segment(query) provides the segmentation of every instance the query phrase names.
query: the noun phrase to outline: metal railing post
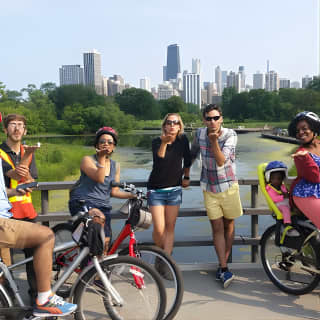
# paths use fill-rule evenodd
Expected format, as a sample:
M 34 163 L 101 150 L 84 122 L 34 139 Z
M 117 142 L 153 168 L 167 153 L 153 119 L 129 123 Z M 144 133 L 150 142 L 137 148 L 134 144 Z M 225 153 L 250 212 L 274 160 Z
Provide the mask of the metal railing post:
M 252 238 L 256 238 L 258 235 L 258 215 L 252 215 L 251 218 L 251 236 Z M 251 206 L 252 208 L 256 208 L 257 206 L 258 192 L 258 185 L 252 185 L 251 188 Z M 253 263 L 257 262 L 258 258 L 258 246 L 256 245 L 252 245 L 251 248 L 251 262 Z
M 49 191 L 47 190 L 41 190 L 41 214 L 44 215 L 48 214 L 49 210 Z M 47 222 L 43 222 L 42 224 L 49 226 L 49 221 Z

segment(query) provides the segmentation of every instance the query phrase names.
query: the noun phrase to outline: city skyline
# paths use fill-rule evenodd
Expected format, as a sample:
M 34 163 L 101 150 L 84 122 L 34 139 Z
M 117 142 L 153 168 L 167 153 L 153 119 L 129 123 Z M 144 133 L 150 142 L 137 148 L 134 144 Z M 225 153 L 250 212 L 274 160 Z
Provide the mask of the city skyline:
M 245 66 L 247 79 L 246 83 L 252 84 L 252 75 L 258 71 L 266 73 L 268 59 L 270 63 L 270 70 L 276 70 L 280 77 L 300 82 L 305 75 L 312 76 L 318 74 L 318 2 L 312 0 L 300 1 L 296 0 L 292 1 L 284 0 L 280 2 L 271 0 L 266 3 L 257 3 L 251 0 L 223 2 L 215 0 L 199 0 L 196 4 L 192 1 L 186 0 L 183 4 L 166 0 L 159 3 L 151 3 L 147 1 L 124 1 L 124 3 L 104 3 L 94 0 L 87 6 L 87 2 L 71 0 L 66 3 L 32 0 L 27 3 L 14 0 L 9 3 L 0 3 L 0 26 L 4 29 L 0 54 L 0 80 L 11 90 L 19 90 L 31 83 L 38 86 L 45 82 L 54 82 L 59 86 L 59 74 L 57 70 L 63 65 L 83 65 L 82 54 L 95 48 L 101 53 L 101 63 L 102 75 L 109 77 L 117 73 L 132 85 L 139 88 L 139 79 L 146 76 L 150 79 L 152 87 L 162 83 L 162 67 L 166 65 L 167 47 L 176 43 L 180 46 L 181 72 L 192 69 L 192 58 L 199 59 L 201 63 L 202 81 L 214 81 L 214 68 L 219 65 L 222 70 L 237 71 L 240 66 Z

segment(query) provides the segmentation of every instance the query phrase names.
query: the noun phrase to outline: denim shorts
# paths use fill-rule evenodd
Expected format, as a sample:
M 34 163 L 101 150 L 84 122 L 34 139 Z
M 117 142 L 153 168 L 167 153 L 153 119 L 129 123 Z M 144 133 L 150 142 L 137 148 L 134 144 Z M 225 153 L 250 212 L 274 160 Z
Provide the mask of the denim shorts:
M 148 195 L 148 205 L 151 206 L 166 206 L 164 205 L 175 206 L 180 205 L 182 202 L 182 189 L 181 187 L 177 187 L 172 190 L 167 190 L 163 189 L 157 190 L 148 190 L 147 197 Z
M 95 208 L 96 208 L 102 211 L 105 216 L 106 219 L 104 227 L 105 236 L 107 237 L 111 237 L 112 233 L 111 224 L 111 209 L 108 207 L 102 207 L 98 206 L 92 202 L 86 200 L 85 203 L 88 209 Z M 81 212 L 82 207 L 79 202 L 79 200 L 75 199 L 77 200 L 69 200 L 69 210 L 72 216 L 76 215 L 80 210 Z

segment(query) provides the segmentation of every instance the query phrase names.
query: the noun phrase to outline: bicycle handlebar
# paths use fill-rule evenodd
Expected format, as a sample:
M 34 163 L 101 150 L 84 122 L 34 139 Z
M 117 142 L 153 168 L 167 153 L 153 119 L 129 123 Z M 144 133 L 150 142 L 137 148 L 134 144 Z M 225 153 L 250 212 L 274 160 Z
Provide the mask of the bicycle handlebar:
M 118 187 L 122 189 L 127 192 L 129 192 L 138 196 L 143 199 L 147 199 L 145 192 L 144 192 L 141 190 L 137 189 L 135 185 L 131 184 L 127 184 L 126 182 L 112 182 L 111 185 L 113 187 Z

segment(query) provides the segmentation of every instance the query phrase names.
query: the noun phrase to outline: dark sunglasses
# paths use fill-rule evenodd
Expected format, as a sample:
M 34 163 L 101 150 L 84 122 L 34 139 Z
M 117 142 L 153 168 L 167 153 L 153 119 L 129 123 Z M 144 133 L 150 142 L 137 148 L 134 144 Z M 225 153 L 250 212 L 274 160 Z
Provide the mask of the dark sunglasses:
M 168 125 L 178 125 L 181 123 L 177 120 L 166 120 L 165 124 Z
M 104 144 L 113 145 L 115 144 L 114 141 L 110 140 L 100 139 L 98 143 L 100 144 Z
M 205 120 L 209 122 L 213 120 L 215 121 L 219 120 L 221 116 L 219 115 L 220 116 L 215 116 L 211 117 L 209 116 L 205 117 Z

